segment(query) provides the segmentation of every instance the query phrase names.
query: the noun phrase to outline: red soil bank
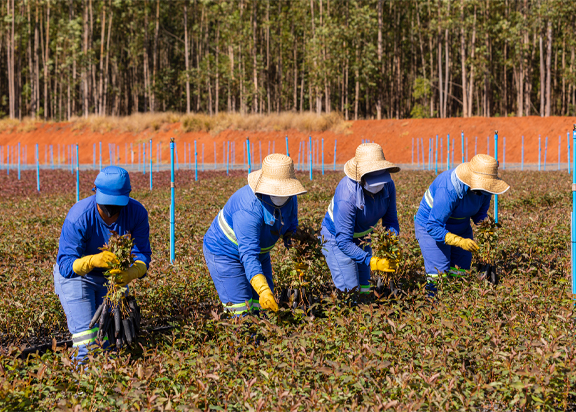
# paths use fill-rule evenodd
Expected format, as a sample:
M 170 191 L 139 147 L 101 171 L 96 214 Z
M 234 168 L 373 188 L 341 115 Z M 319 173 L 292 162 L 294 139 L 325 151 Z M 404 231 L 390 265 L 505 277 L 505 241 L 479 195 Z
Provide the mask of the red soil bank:
M 74 130 L 70 123 L 40 124 L 35 131 L 18 133 L 14 132 L 0 133 L 0 145 L 27 145 L 29 164 L 34 162 L 34 144 L 39 143 L 40 163 L 44 163 L 45 145 L 54 145 L 54 157 L 57 162 L 57 145 L 79 144 L 80 163 L 92 163 L 93 147 L 95 142 L 98 158 L 98 142 L 102 141 L 102 152 L 103 164 L 109 164 L 108 143 L 119 145 L 120 163 L 125 163 L 125 143 L 128 148 L 128 162 L 130 162 L 130 144 L 153 141 L 153 161 L 156 162 L 156 143 L 162 142 L 162 162 L 169 162 L 169 138 L 174 137 L 177 144 L 179 161 L 184 162 L 184 143 L 191 143 L 193 159 L 193 144 L 196 139 L 200 163 L 203 143 L 205 163 L 214 162 L 214 142 L 216 143 L 217 161 L 222 164 L 223 142 L 236 141 L 236 162 L 241 164 L 243 157 L 242 143 L 248 136 L 254 148 L 254 163 L 260 163 L 259 147 L 261 143 L 263 157 L 268 154 L 268 142 L 274 142 L 276 152 L 285 153 L 285 135 L 289 136 L 289 148 L 291 156 L 297 162 L 299 141 L 307 141 L 310 134 L 314 140 L 324 139 L 325 161 L 328 165 L 333 162 L 334 140 L 337 139 L 337 163 L 343 163 L 354 155 L 355 148 L 364 138 L 382 144 L 387 159 L 399 163 L 410 163 L 412 159 L 412 138 L 424 138 L 425 160 L 428 161 L 428 139 L 432 137 L 434 143 L 436 134 L 443 140 L 443 156 L 446 160 L 446 143 L 447 133 L 454 141 L 454 159 L 457 164 L 461 158 L 461 130 L 468 142 L 468 155 L 470 159 L 474 154 L 475 137 L 478 138 L 478 153 L 486 153 L 487 137 L 490 143 L 490 154 L 494 156 L 494 131 L 499 130 L 499 158 L 502 159 L 503 140 L 506 136 L 506 163 L 517 163 L 521 161 L 521 138 L 525 137 L 525 163 L 534 163 L 538 162 L 538 136 L 542 136 L 542 162 L 546 135 L 548 139 L 547 163 L 556 163 L 558 158 L 558 140 L 561 136 L 561 162 L 567 162 L 567 132 L 571 132 L 576 117 L 554 117 L 544 118 L 531 116 L 520 118 L 474 118 L 378 120 L 355 121 L 347 134 L 336 134 L 332 132 L 315 132 L 308 134 L 292 130 L 280 132 L 267 132 L 225 131 L 215 136 L 205 132 L 189 133 L 181 132 L 179 123 L 164 126 L 158 131 L 149 130 L 136 134 L 129 132 L 119 132 L 95 133 L 88 129 Z M 134 144 L 136 162 L 138 151 Z M 62 155 L 66 153 L 62 146 Z M 6 154 L 4 149 L 4 164 Z

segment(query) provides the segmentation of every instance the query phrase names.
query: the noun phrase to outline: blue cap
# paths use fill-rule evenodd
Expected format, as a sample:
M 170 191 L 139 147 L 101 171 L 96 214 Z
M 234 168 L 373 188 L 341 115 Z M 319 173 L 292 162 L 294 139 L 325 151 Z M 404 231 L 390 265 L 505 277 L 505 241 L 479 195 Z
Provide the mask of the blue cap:
M 378 171 L 366 174 L 363 176 L 364 180 L 368 186 L 371 186 L 392 181 L 391 175 L 390 175 L 389 171 L 385 170 L 381 171 Z
M 129 201 L 129 194 L 131 191 L 131 186 L 128 172 L 123 168 L 115 166 L 110 166 L 105 168 L 98 174 L 94 183 L 96 190 L 96 204 L 107 205 L 126 206 Z

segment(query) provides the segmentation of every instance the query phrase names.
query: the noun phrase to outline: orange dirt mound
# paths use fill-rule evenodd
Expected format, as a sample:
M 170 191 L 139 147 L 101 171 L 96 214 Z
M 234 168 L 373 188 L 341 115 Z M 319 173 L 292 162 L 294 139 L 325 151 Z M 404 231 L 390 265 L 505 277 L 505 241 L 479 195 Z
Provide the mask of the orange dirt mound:
M 556 163 L 558 158 L 558 140 L 561 136 L 561 162 L 567 162 L 567 135 L 576 121 L 575 117 L 555 117 L 543 118 L 534 116 L 519 118 L 473 118 L 378 120 L 354 121 L 349 134 L 337 134 L 328 131 L 311 133 L 312 140 L 324 139 L 325 161 L 328 165 L 333 162 L 334 143 L 337 139 L 337 163 L 343 163 L 353 156 L 356 147 L 365 139 L 381 144 L 388 160 L 398 163 L 412 163 L 412 143 L 414 138 L 424 138 L 425 161 L 428 162 L 428 139 L 432 137 L 434 145 L 436 133 L 443 143 L 443 158 L 446 159 L 446 141 L 448 133 L 454 142 L 454 160 L 459 164 L 461 157 L 461 130 L 468 144 L 468 159 L 474 155 L 476 136 L 478 153 L 486 153 L 487 137 L 489 137 L 490 154 L 494 156 L 494 131 L 499 130 L 499 158 L 502 159 L 504 136 L 506 140 L 506 163 L 517 163 L 521 161 L 521 140 L 525 137 L 525 163 L 534 163 L 538 162 L 538 136 L 542 136 L 542 158 L 543 162 L 545 139 L 548 135 L 547 163 Z M 141 144 L 153 139 L 153 161 L 156 162 L 156 144 L 161 141 L 163 162 L 169 162 L 168 140 L 174 136 L 178 149 L 180 162 L 184 162 L 184 143 L 190 143 L 192 150 L 196 139 L 200 163 L 204 144 L 204 162 L 214 163 L 214 143 L 216 143 L 217 163 L 223 163 L 223 142 L 236 141 L 236 162 L 241 163 L 243 159 L 242 143 L 248 136 L 254 148 L 254 163 L 260 163 L 260 145 L 263 157 L 268 154 L 268 142 L 277 152 L 285 153 L 285 136 L 289 137 L 289 152 L 296 162 L 300 141 L 308 141 L 308 134 L 292 130 L 279 132 L 261 131 L 250 132 L 227 130 L 214 136 L 206 132 L 183 133 L 179 123 L 163 126 L 159 131 L 149 130 L 136 134 L 129 132 L 115 132 L 97 133 L 85 128 L 76 131 L 72 123 L 39 123 L 35 131 L 23 132 L 0 132 L 0 146 L 15 145 L 19 142 L 27 148 L 28 163 L 34 163 L 34 144 L 39 143 L 39 155 L 41 164 L 45 163 L 45 145 L 54 145 L 54 160 L 57 162 L 57 145 L 61 144 L 62 162 L 66 157 L 65 144 L 79 144 L 80 163 L 93 163 L 93 144 L 96 143 L 96 155 L 98 159 L 98 145 L 101 141 L 103 165 L 109 163 L 108 143 L 115 143 L 119 149 L 119 163 L 125 163 L 128 148 L 128 164 L 131 160 L 130 143 L 135 151 L 135 163 L 138 159 L 137 143 Z M 2 164 L 7 159 L 5 149 Z

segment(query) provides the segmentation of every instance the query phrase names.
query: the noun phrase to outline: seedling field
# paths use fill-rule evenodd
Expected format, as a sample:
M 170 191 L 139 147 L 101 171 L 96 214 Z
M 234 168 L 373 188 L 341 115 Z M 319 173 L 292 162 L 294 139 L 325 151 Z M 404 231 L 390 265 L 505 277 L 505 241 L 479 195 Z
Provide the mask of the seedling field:
M 176 264 L 169 265 L 169 175 L 161 172 L 155 175 L 154 191 L 148 191 L 148 175 L 132 173 L 133 197 L 143 203 L 149 212 L 153 258 L 149 274 L 132 288 L 140 306 L 144 331 L 136 346 L 118 352 L 94 353 L 84 368 L 73 368 L 69 350 L 54 345 L 54 351 L 18 357 L 26 347 L 68 339 L 65 316 L 53 288 L 52 274 L 62 222 L 75 200 L 75 178 L 67 171 L 43 171 L 42 193 L 37 195 L 34 172 L 24 172 L 20 183 L 14 175 L 0 177 L 0 410 L 284 410 L 574 410 L 576 403 L 576 358 L 573 302 L 570 293 L 570 176 L 565 172 L 502 172 L 512 190 L 499 197 L 499 227 L 497 237 L 483 232 L 484 251 L 496 265 L 501 282 L 495 286 L 481 279 L 475 268 L 466 280 L 444 281 L 435 300 L 428 299 L 423 289 L 423 263 L 413 229 L 413 218 L 423 194 L 435 175 L 430 172 L 402 172 L 395 176 L 403 258 L 398 273 L 381 283 L 378 293 L 364 299 L 356 294 L 341 296 L 329 290 L 330 274 L 322 259 L 311 259 L 309 278 L 298 277 L 292 266 L 294 258 L 279 242 L 272 254 L 277 299 L 288 290 L 306 289 L 307 305 L 284 300 L 281 312 L 233 319 L 223 314 L 202 256 L 202 237 L 228 196 L 247 183 L 245 174 L 204 173 L 196 183 L 192 172 L 180 171 L 176 177 Z M 309 193 L 299 198 L 301 224 L 318 229 L 341 173 L 308 179 L 300 175 Z M 81 173 L 81 198 L 89 195 L 96 172 Z M 150 328 L 172 326 L 154 334 Z

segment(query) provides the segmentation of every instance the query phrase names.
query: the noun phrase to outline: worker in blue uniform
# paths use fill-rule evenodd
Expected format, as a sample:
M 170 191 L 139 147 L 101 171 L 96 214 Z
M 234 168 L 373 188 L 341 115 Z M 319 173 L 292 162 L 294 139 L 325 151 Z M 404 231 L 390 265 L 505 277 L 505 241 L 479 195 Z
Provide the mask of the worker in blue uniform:
M 489 155 L 480 154 L 473 157 L 470 162 L 462 163 L 457 167 L 441 173 L 432 183 L 424 195 L 415 218 L 415 231 L 423 256 L 428 283 L 426 288 L 433 294 L 436 290 L 435 286 L 439 276 L 465 276 L 466 271 L 470 269 L 473 252 L 479 249 L 474 241 L 470 218 L 476 225 L 486 218 L 493 194 L 503 194 L 510 186 L 498 177 L 498 161 Z
M 137 201 L 129 197 L 131 190 L 130 179 L 127 171 L 117 166 L 109 166 L 98 174 L 94 183 L 95 194 L 76 203 L 67 214 L 61 232 L 57 257 L 53 272 L 55 289 L 66 315 L 68 328 L 72 336 L 73 346 L 78 349 L 77 358 L 81 361 L 88 352 L 88 346 L 95 344 L 99 326 L 89 329 L 89 324 L 107 291 L 107 279 L 103 274 L 117 258 L 112 252 L 98 250 L 107 243 L 113 230 L 121 235 L 130 233 L 135 242 L 132 252 L 135 256 L 135 264 L 125 271 L 116 270 L 116 281 L 124 286 L 146 274 L 151 257 L 148 216 L 146 209 Z
M 324 243 L 323 252 L 335 285 L 340 291 L 349 291 L 355 288 L 362 293 L 370 293 L 370 271 L 395 272 L 398 262 L 392 259 L 383 259 L 372 256 L 372 250 L 370 246 L 369 235 L 381 218 L 383 227 L 399 235 L 399 225 L 397 215 L 395 186 L 390 174 L 398 172 L 400 168 L 386 160 L 380 145 L 373 143 L 359 145 L 354 157 L 345 164 L 344 170 L 346 175 L 338 185 L 322 224 L 321 237 Z
M 295 176 L 293 160 L 289 157 L 281 154 L 271 154 L 265 158 L 261 170 L 250 173 L 248 177 L 248 184 L 233 194 L 216 217 L 204 237 L 203 250 L 206 263 L 220 299 L 226 310 L 237 315 L 262 308 L 277 311 L 278 306 L 273 295 L 273 284 L 270 251 L 279 239 L 283 238 L 285 246 L 289 246 L 289 235 L 298 229 L 298 208 L 297 195 L 307 192 Z

